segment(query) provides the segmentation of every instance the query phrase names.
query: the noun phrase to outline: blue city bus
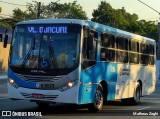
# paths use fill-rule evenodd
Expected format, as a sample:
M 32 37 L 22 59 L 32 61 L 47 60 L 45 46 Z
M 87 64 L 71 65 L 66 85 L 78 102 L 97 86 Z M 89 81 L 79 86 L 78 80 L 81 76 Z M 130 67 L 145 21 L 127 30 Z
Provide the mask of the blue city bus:
M 107 26 L 87 20 L 67 19 L 37 19 L 17 23 L 14 30 L 10 51 L 8 75 L 8 95 L 10 99 L 18 100 L 21 99 L 29 100 L 36 103 L 40 107 L 48 106 L 51 103 L 63 103 L 80 105 L 85 104 L 89 110 L 89 111 L 96 112 L 102 109 L 103 101 L 120 100 L 123 102 L 128 102 L 131 104 L 139 104 L 141 96 L 150 94 L 155 90 L 156 74 L 156 68 L 155 64 L 156 56 L 156 44 L 155 40 L 131 33 Z M 4 43 L 4 48 L 6 45 L 6 40 Z

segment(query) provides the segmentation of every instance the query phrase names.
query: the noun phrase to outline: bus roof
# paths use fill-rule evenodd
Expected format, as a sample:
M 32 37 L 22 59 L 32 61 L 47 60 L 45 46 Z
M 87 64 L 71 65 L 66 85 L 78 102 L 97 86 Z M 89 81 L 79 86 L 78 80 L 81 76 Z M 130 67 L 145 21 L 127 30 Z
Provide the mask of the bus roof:
M 89 26 L 89 27 L 98 31 L 105 32 L 113 34 L 117 36 L 120 36 L 137 40 L 142 41 L 146 41 L 150 43 L 155 44 L 155 40 L 153 39 L 142 36 L 135 34 L 125 31 L 119 29 L 104 25 L 88 20 L 72 19 L 37 19 L 33 20 L 30 20 L 17 23 L 17 25 L 22 24 L 51 24 L 58 23 L 56 24 L 62 23 L 66 23 L 77 24 Z

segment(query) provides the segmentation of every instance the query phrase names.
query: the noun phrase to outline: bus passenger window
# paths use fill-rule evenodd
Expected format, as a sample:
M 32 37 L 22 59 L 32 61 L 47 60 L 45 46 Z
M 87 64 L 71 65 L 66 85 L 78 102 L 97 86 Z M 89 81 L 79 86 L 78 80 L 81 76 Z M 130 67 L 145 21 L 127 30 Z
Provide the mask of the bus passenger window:
M 118 62 L 128 63 L 128 52 L 121 51 L 117 51 L 116 55 L 117 61 Z
M 148 45 L 146 44 L 141 44 L 141 53 L 146 54 L 148 54 Z
M 127 38 L 119 37 L 120 36 L 116 37 L 116 49 L 117 47 L 116 58 L 117 62 L 129 63 L 128 62 L 128 39 Z
M 125 43 L 125 39 L 121 37 L 116 37 L 116 47 L 117 49 L 121 49 L 124 50 L 126 48 Z
M 154 45 L 148 45 L 148 49 L 149 59 L 149 63 L 148 61 L 149 65 L 154 65 L 155 63 L 154 50 Z
M 125 48 L 124 46 L 125 49 L 124 50 L 128 51 L 128 39 L 126 37 L 125 42 Z
M 121 37 L 117 37 L 116 40 L 116 48 L 119 49 L 124 50 L 128 50 L 128 39 L 126 38 Z
M 149 60 L 148 62 L 149 56 L 147 55 L 142 55 L 144 54 L 140 55 L 140 63 L 144 65 L 148 65 L 148 64 Z
M 97 52 L 97 47 L 98 33 L 94 31 L 90 31 L 92 30 L 87 29 L 88 31 L 86 31 L 86 29 L 83 29 L 85 30 L 83 31 L 87 33 L 84 33 L 85 37 L 84 35 L 82 50 L 82 67 L 83 69 L 87 68 L 96 64 Z M 89 32 L 88 36 L 87 34 Z
M 115 39 L 114 35 L 113 35 L 106 33 L 102 33 L 101 36 L 101 61 L 109 61 L 114 62 L 115 60 L 115 49 L 112 48 L 115 48 Z
M 115 50 L 105 49 L 106 48 L 101 48 L 101 61 L 109 61 L 114 62 L 115 60 Z
M 108 48 L 106 47 L 111 48 L 115 48 L 115 39 L 114 35 L 109 34 L 105 33 L 102 33 L 101 36 L 101 43 L 102 41 L 101 46 Z
M 130 41 L 129 44 L 129 50 L 134 52 L 138 52 L 139 50 L 139 43 L 134 41 Z
M 87 46 L 87 42 L 89 34 L 89 28 L 85 26 L 83 28 L 83 40 L 82 53 L 82 57 L 83 59 L 87 59 L 87 48 L 88 50 Z
M 115 48 L 115 36 L 114 35 L 110 35 L 109 46 L 111 48 Z
M 87 52 L 89 61 L 90 60 L 96 60 L 96 52 L 97 42 L 94 37 L 94 34 L 91 33 L 88 39 L 87 46 L 88 47 Z
M 149 55 L 154 55 L 154 46 L 153 45 L 149 45 L 148 47 L 148 51 Z
M 153 56 L 149 56 L 149 65 L 154 65 L 155 63 L 155 57 Z
M 129 53 L 129 62 L 135 64 L 139 64 L 139 54 L 135 53 Z
M 101 34 L 102 42 L 102 44 L 101 45 L 105 47 L 109 47 L 109 34 L 105 33 L 106 34 Z

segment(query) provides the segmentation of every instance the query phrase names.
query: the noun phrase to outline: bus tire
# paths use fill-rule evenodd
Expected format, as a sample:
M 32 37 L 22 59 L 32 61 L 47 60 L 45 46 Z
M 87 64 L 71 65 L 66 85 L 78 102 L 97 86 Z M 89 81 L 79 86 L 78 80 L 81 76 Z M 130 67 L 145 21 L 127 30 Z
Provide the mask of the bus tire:
M 96 90 L 95 97 L 94 98 L 94 102 L 90 104 L 89 103 L 88 110 L 91 112 L 97 112 L 101 110 L 103 106 L 103 102 L 104 98 L 102 85 L 100 84 L 99 84 Z
M 36 103 L 40 108 L 44 108 L 48 107 L 50 103 L 42 102 L 36 102 Z
M 129 98 L 121 99 L 121 102 L 126 105 L 126 104 L 129 105 L 127 104 L 131 105 L 129 104 L 133 105 L 137 105 L 140 101 L 141 93 L 141 88 L 139 84 L 137 84 L 137 85 L 132 98 Z
M 132 99 L 131 97 L 132 103 L 132 104 L 136 105 L 140 102 L 141 92 L 141 88 L 139 84 L 137 84 L 133 97 Z

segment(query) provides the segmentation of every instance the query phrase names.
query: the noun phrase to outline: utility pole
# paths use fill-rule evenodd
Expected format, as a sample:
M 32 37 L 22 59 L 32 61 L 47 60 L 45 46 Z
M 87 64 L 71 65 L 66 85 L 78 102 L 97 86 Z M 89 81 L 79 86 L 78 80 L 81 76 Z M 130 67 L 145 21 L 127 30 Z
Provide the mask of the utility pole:
M 41 2 L 38 2 L 38 6 L 37 13 L 37 19 L 41 18 L 40 17 L 41 11 Z
M 157 60 L 160 60 L 160 22 L 158 22 L 158 31 L 159 35 L 158 36 L 157 49 Z M 151 9 L 156 12 L 160 15 L 160 12 L 156 10 L 150 6 L 143 2 L 139 0 L 138 1 L 140 2 Z

